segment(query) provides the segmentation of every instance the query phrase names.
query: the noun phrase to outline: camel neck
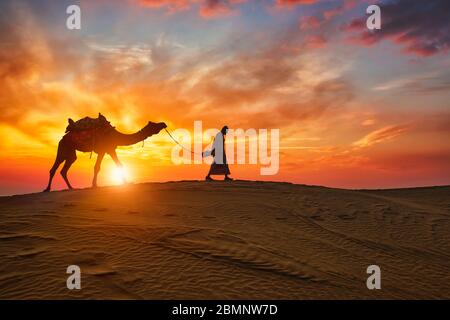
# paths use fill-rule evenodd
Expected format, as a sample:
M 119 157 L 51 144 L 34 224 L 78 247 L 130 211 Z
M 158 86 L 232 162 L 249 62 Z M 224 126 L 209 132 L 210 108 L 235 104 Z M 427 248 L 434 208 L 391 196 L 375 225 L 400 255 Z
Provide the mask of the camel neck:
M 144 140 L 147 136 L 141 130 L 137 132 L 132 134 L 124 134 L 117 131 L 116 132 L 116 142 L 118 146 L 127 146 L 132 145 Z

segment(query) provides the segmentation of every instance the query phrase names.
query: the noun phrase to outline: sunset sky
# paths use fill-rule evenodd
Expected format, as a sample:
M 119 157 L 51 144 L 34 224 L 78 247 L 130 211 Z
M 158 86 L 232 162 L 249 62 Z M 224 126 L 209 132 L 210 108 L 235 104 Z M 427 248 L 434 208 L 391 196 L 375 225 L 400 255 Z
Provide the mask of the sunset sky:
M 204 128 L 220 128 L 226 124 L 231 128 L 280 129 L 280 170 L 276 176 L 260 176 L 258 165 L 231 165 L 232 176 L 239 179 L 270 180 L 348 188 L 385 188 L 450 184 L 450 2 L 446 0 L 351 1 L 303 0 L 59 0 L 37 1 L 0 1 L 0 195 L 42 191 L 46 185 L 49 170 L 54 160 L 59 139 L 63 136 L 69 117 L 76 120 L 86 116 L 96 117 L 99 112 L 105 115 L 118 130 L 129 133 L 137 131 L 149 121 L 165 121 L 171 130 L 182 128 L 192 130 L 194 121 L 203 121 Z M 118 153 L 132 182 L 203 179 L 209 169 L 207 165 L 174 165 L 171 160 L 171 151 L 175 144 L 162 132 L 142 144 L 120 149 Z M 96 157 L 79 152 L 77 161 L 68 173 L 74 187 L 89 187 Z M 366 27 L 366 6 L 377 3 L 382 11 L 382 30 L 371 33 Z M 66 29 L 66 7 L 71 4 L 81 5 L 82 30 Z M 106 157 L 99 178 L 99 185 L 114 184 L 112 159 Z M 61 176 L 55 178 L 55 189 L 65 188 Z

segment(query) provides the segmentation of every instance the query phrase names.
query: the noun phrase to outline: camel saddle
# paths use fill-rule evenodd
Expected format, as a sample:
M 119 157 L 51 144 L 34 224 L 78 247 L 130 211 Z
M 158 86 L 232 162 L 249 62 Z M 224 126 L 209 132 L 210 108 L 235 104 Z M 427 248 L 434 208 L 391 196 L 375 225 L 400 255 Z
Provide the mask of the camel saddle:
M 105 127 L 111 127 L 110 123 L 100 112 L 98 118 L 94 118 L 86 117 L 79 120 L 75 122 L 70 117 L 68 120 L 69 125 L 66 128 L 66 133 L 71 132 L 83 131 L 87 130 L 98 129 Z
M 106 118 L 101 114 L 99 114 L 98 118 L 94 118 L 86 117 L 81 119 L 77 121 L 73 121 L 72 119 L 68 119 L 69 124 L 66 129 L 66 133 L 70 139 L 82 149 L 82 151 L 91 151 L 95 140 L 97 138 L 108 132 L 114 128 Z

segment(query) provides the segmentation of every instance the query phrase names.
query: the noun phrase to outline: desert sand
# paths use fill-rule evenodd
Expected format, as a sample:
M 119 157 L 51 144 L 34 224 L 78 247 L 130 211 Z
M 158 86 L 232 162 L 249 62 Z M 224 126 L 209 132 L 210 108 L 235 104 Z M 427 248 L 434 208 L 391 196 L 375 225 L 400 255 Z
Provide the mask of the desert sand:
M 333 189 L 283 183 L 236 181 L 231 183 L 183 182 L 156 183 L 23 195 L 0 198 L 0 299 L 313 299 L 421 299 L 450 298 L 450 187 L 439 187 L 374 191 Z M 382 290 L 368 290 L 366 286 L 366 268 L 373 264 L 381 267 Z M 66 285 L 66 267 L 77 264 L 81 269 L 81 290 L 67 290 Z

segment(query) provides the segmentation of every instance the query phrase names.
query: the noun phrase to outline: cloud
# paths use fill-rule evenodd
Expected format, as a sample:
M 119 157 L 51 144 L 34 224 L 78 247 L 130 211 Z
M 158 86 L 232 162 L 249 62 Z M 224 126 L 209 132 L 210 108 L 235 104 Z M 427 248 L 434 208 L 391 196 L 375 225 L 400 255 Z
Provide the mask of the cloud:
M 364 120 L 361 124 L 363 126 L 371 126 L 375 124 L 376 122 L 376 120 L 374 119 L 368 119 Z
M 336 28 L 335 23 L 339 16 L 356 6 L 357 1 L 353 0 L 343 0 L 341 1 L 337 1 L 337 5 L 326 9 L 320 8 L 314 15 L 302 16 L 299 22 L 299 28 L 305 36 L 304 39 L 304 47 L 308 49 L 312 49 L 325 48 L 328 44 L 329 40 L 329 36 L 324 36 L 332 34 L 336 36 Z
M 320 27 L 322 23 L 322 22 L 318 17 L 314 16 L 307 16 L 300 19 L 300 28 L 301 30 L 316 29 Z
M 200 6 L 199 14 L 204 18 L 215 18 L 229 15 L 236 12 L 234 7 L 239 4 L 246 2 L 246 0 L 206 0 L 204 4 Z
M 276 0 L 276 5 L 280 7 L 286 6 L 303 5 L 307 5 L 314 4 L 320 1 L 321 0 Z
M 341 71 L 328 66 L 326 59 L 322 61 L 316 56 L 306 54 L 306 49 L 303 53 L 293 52 L 285 52 L 277 40 L 268 47 L 246 53 L 240 52 L 210 67 L 199 75 L 194 83 L 185 94 L 186 99 L 198 99 L 196 113 L 205 118 L 229 121 L 241 126 L 260 127 L 269 127 L 292 126 L 296 123 L 311 121 L 318 119 L 331 109 L 342 108 L 353 96 L 352 89 L 348 82 L 341 76 Z M 183 83 L 190 83 L 190 75 L 186 78 L 179 79 Z M 205 58 L 210 62 L 215 59 Z M 240 113 L 240 117 L 235 116 Z
M 150 69 L 153 65 L 152 56 L 152 48 L 145 44 L 129 45 L 109 45 L 104 46 L 93 43 L 92 44 L 88 44 L 91 49 L 97 52 L 98 62 L 108 64 L 114 68 L 114 72 L 120 73 L 132 71 L 136 75 L 141 68 L 149 67 Z
M 337 6 L 330 9 L 326 10 L 323 11 L 323 17 L 325 20 L 329 20 L 334 17 L 340 15 L 345 12 L 353 8 L 357 5 L 357 0 L 343 0 L 342 3 Z
M 173 12 L 181 10 L 188 9 L 191 5 L 194 2 L 191 0 L 133 0 L 143 7 L 154 8 L 163 8 L 170 12 Z
M 248 0 L 132 0 L 136 3 L 143 7 L 159 9 L 165 9 L 168 13 L 173 13 L 184 10 L 188 10 L 194 7 L 198 7 L 198 13 L 202 18 L 209 19 L 227 16 L 237 13 L 237 6 L 238 6 L 246 2 Z
M 379 129 L 368 134 L 359 140 L 353 143 L 353 146 L 360 147 L 360 148 L 369 147 L 382 142 L 390 140 L 402 134 L 407 131 L 408 127 L 399 125 L 392 125 L 394 126 L 389 126 Z
M 326 46 L 327 42 L 324 36 L 322 35 L 310 35 L 312 36 L 307 36 L 305 40 L 305 44 L 306 48 L 315 49 L 323 48 Z
M 0 14 L 0 29 L 3 30 L 0 34 L 0 122 L 7 122 L 16 123 L 25 119 L 31 112 L 47 111 L 51 112 L 53 107 L 43 103 L 40 97 L 40 80 L 44 78 L 51 78 L 63 70 L 68 71 L 67 67 L 78 68 L 79 64 L 73 53 L 67 49 L 69 41 L 54 39 L 50 41 L 34 18 L 32 12 L 21 1 L 5 7 Z M 15 25 L 14 21 L 22 21 L 23 23 Z M 69 71 L 66 76 L 70 75 Z
M 450 73 L 447 71 L 443 72 L 435 72 L 426 74 L 416 75 L 406 77 L 392 80 L 374 87 L 373 90 L 378 91 L 382 91 L 397 90 L 401 92 L 407 93 L 420 94 L 431 94 L 439 92 L 450 92 Z
M 366 18 L 361 18 L 355 19 L 343 28 L 348 31 L 357 34 L 350 37 L 352 41 L 363 45 L 370 46 L 387 39 L 396 44 L 402 47 L 405 53 L 412 54 L 425 57 L 440 53 L 448 52 L 450 45 L 450 2 L 447 0 L 434 0 L 430 1 L 414 0 L 398 0 L 379 4 L 381 8 L 382 29 L 374 32 L 369 31 L 366 27 Z

